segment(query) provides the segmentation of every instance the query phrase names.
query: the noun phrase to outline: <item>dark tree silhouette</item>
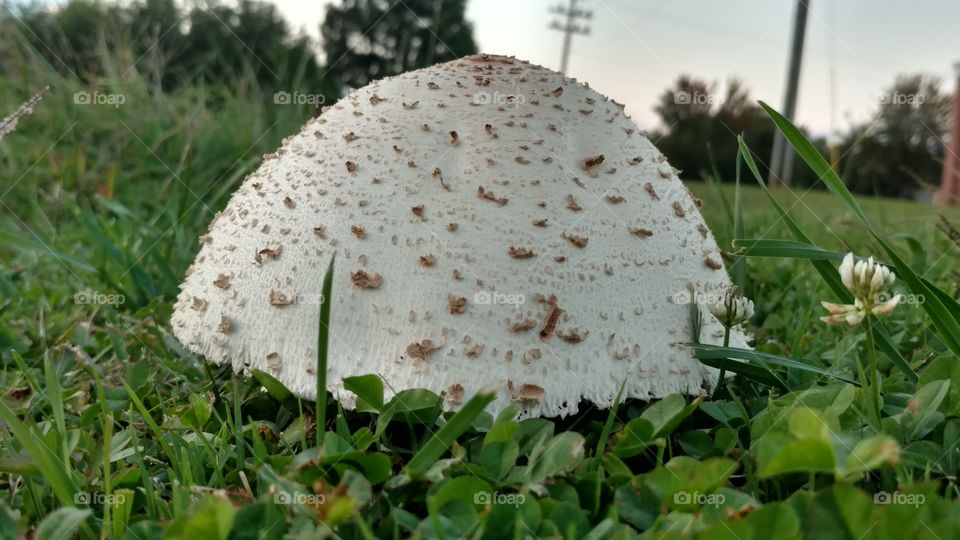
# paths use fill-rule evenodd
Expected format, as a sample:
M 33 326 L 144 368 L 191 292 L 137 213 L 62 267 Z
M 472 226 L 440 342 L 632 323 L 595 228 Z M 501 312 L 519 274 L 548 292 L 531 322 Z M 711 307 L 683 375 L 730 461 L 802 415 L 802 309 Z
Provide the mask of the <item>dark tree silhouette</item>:
M 901 75 L 880 97 L 880 104 L 871 121 L 854 127 L 844 138 L 840 146 L 840 154 L 844 156 L 843 163 L 844 179 L 853 191 L 893 197 L 911 197 L 921 189 L 921 183 L 938 184 L 944 147 L 943 139 L 949 129 L 950 96 L 940 92 L 940 79 L 919 75 Z
M 363 86 L 372 80 L 476 53 L 477 49 L 470 24 L 465 19 L 466 0 L 405 0 L 401 3 L 382 0 L 343 0 L 342 4 L 329 6 L 321 28 L 328 75 L 340 88 Z

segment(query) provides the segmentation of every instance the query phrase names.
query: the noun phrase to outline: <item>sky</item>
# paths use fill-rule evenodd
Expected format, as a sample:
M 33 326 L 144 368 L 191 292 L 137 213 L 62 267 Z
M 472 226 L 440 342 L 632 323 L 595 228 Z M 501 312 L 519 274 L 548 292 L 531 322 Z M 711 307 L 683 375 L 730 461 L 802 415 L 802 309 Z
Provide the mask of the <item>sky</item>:
M 643 130 L 659 126 L 653 107 L 660 95 L 683 73 L 718 83 L 718 94 L 722 94 L 726 81 L 733 76 L 744 81 L 754 97 L 782 110 L 789 46 L 796 0 L 578 0 L 579 6 L 593 11 L 590 36 L 575 36 L 567 73 L 622 103 Z M 941 77 L 943 90 L 955 90 L 955 63 L 960 60 L 960 2 L 953 0 L 811 0 L 796 117 L 798 123 L 823 136 L 868 119 L 877 106 L 883 91 L 901 73 L 923 73 Z M 567 0 L 469 0 L 467 13 L 481 52 L 506 54 L 559 70 L 563 34 L 548 28 L 550 7 Z M 272 0 L 293 26 L 315 37 L 329 0 Z

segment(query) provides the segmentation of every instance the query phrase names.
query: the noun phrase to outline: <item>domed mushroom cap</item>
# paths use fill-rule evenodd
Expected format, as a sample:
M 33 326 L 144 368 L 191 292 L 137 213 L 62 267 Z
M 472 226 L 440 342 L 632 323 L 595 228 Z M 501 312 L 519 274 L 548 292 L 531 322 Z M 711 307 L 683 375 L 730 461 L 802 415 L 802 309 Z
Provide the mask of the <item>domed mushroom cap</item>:
M 311 121 L 247 178 L 212 224 L 187 275 L 172 318 L 173 331 L 189 350 L 242 371 L 253 367 L 271 373 L 301 397 L 314 398 L 320 286 L 330 258 L 336 252 L 328 374 L 329 389 L 350 407 L 355 397 L 341 386 L 344 377 L 373 373 L 383 376 L 389 393 L 409 388 L 426 388 L 443 394 L 452 408 L 482 389 L 497 389 L 496 412 L 512 401 L 522 402 L 526 414 L 551 416 L 575 413 L 582 398 L 609 407 L 624 382 L 626 397 L 653 398 L 676 392 L 698 394 L 716 384 L 716 371 L 699 363 L 685 344 L 691 340 L 689 301 L 730 287 L 715 240 L 705 225 L 694 199 L 665 159 L 612 100 L 556 72 L 512 58 L 482 54 L 378 81 L 355 91 Z M 704 308 L 703 342 L 720 343 L 723 329 Z M 735 330 L 730 343 L 745 347 L 745 335 Z

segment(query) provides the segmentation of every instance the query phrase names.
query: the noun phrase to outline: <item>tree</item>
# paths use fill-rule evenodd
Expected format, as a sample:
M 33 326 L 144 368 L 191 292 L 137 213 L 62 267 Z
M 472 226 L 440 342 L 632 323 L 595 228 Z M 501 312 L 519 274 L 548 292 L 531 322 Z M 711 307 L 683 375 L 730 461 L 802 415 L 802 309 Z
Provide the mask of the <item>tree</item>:
M 945 146 L 942 140 L 948 131 L 950 111 L 950 96 L 941 92 L 939 78 L 915 75 L 900 75 L 881 97 L 879 106 L 870 122 L 854 126 L 840 144 L 840 154 L 844 156 L 843 162 L 844 180 L 853 191 L 891 197 L 913 197 L 921 187 L 920 181 L 937 185 Z
M 329 6 L 321 28 L 328 75 L 339 88 L 362 86 L 373 80 L 476 53 L 477 49 L 470 24 L 465 19 L 466 0 L 407 0 L 397 3 L 381 0 L 343 0 L 342 4 Z
M 663 93 L 654 109 L 665 128 L 665 132 L 653 136 L 656 143 L 673 165 L 684 171 L 687 178 L 712 175 L 715 166 L 722 179 L 731 180 L 735 176 L 738 145 L 737 136 L 743 134 L 748 144 L 754 152 L 761 156 L 768 155 L 772 142 L 772 126 L 760 107 L 750 99 L 749 92 L 739 80 L 731 79 L 728 83 L 725 92 L 721 94 L 716 91 L 716 84 L 684 75 L 678 78 L 674 86 Z

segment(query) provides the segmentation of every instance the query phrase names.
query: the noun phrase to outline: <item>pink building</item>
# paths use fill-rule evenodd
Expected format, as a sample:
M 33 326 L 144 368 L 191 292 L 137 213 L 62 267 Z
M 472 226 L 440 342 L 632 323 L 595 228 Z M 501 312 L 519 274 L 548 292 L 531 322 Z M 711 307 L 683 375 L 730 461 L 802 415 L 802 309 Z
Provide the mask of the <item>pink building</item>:
M 960 206 L 960 62 L 955 67 L 957 74 L 957 88 L 954 96 L 952 112 L 952 118 L 949 142 L 945 146 L 941 187 L 934 196 L 934 204 Z

